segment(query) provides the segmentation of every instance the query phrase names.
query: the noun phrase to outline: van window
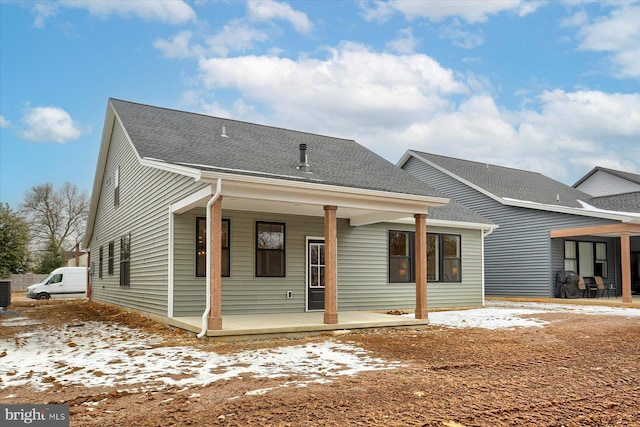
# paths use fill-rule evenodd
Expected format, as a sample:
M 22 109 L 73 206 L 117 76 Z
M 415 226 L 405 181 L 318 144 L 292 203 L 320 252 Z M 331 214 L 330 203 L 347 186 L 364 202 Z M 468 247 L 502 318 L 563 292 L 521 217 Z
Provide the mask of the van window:
M 54 274 L 48 282 L 48 284 L 53 284 L 57 283 L 62 282 L 63 276 L 63 274 Z

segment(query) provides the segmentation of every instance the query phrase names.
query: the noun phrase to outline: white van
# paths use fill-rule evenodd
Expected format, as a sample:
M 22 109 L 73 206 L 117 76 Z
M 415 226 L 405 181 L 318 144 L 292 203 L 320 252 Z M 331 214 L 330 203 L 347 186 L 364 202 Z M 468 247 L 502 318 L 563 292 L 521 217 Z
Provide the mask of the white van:
M 61 267 L 50 273 L 42 282 L 32 285 L 27 288 L 27 297 L 33 299 L 49 299 L 53 297 L 62 298 L 77 298 L 86 296 L 87 282 L 87 267 Z

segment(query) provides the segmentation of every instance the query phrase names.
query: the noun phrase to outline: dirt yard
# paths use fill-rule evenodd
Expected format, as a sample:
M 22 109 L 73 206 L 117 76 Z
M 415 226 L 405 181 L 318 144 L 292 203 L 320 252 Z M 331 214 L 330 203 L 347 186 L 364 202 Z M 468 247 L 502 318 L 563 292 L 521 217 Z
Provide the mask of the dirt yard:
M 385 329 L 300 339 L 278 339 L 232 343 L 202 342 L 193 336 L 105 306 L 76 300 L 63 302 L 45 301 L 17 302 L 0 316 L 0 404 L 23 403 L 69 403 L 72 426 L 481 426 L 640 426 L 640 317 L 633 317 L 553 312 L 525 315 L 548 322 L 545 326 L 495 330 L 431 326 L 420 329 Z M 12 359 L 21 350 L 22 364 Z M 41 357 L 37 367 L 24 368 Z

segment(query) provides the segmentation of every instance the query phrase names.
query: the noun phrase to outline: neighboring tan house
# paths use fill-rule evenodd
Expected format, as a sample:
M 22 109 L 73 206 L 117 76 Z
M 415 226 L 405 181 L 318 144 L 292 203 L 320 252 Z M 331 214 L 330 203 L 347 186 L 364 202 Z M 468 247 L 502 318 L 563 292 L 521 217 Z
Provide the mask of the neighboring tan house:
M 82 267 L 88 267 L 88 253 L 84 250 L 76 252 L 75 249 L 71 251 L 65 251 L 66 266 L 71 267 L 81 266 Z
M 176 317 L 199 316 L 208 308 L 208 330 L 222 329 L 222 315 L 271 314 L 323 311 L 326 325 L 338 322 L 338 311 L 385 310 L 415 307 L 417 319 L 427 317 L 427 293 L 429 307 L 478 306 L 484 302 L 482 264 L 483 240 L 496 227 L 488 220 L 457 203 L 448 204 L 446 196 L 353 141 L 110 99 L 107 108 L 84 246 L 90 248 L 91 298 L 147 313 L 165 321 Z
M 584 276 L 602 276 L 608 284 L 615 284 L 623 302 L 631 302 L 631 267 L 630 254 L 640 251 L 640 205 L 630 206 L 625 210 L 608 209 L 603 201 L 538 173 L 410 150 L 399 160 L 398 165 L 426 183 L 498 225 L 498 229 L 486 239 L 485 260 L 486 294 L 490 296 L 534 297 L 546 298 L 556 296 L 555 278 L 560 270 L 573 270 Z
M 598 208 L 623 212 L 640 212 L 640 175 L 601 167 L 595 167 L 572 186 L 592 196 L 590 203 Z M 640 244 L 636 243 L 631 248 L 630 258 L 631 272 L 631 285 L 634 293 L 640 294 Z

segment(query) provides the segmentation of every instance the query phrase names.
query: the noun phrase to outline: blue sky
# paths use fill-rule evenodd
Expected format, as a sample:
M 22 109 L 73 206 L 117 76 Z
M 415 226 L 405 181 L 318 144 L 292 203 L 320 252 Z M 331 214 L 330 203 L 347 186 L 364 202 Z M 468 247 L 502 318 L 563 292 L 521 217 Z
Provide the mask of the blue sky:
M 108 97 L 340 137 L 353 138 L 394 163 L 409 149 L 537 171 L 571 185 L 597 165 L 640 174 L 640 1 L 536 1 L 516 0 L 482 1 L 182 1 L 33 0 L 0 1 L 0 200 L 16 209 L 31 186 L 51 182 L 57 187 L 68 181 L 91 192 Z

